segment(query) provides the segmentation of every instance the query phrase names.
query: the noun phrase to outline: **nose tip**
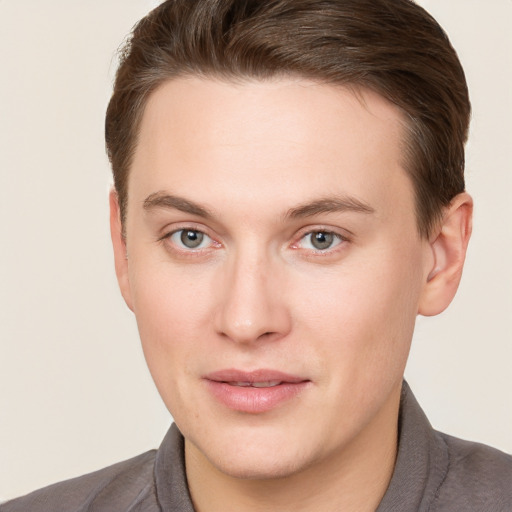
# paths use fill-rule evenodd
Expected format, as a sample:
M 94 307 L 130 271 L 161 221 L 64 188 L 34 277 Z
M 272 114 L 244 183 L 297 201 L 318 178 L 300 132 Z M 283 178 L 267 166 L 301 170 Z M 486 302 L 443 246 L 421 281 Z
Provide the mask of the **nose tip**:
M 267 330 L 269 328 L 263 324 L 265 323 L 265 317 L 261 314 L 257 317 L 260 322 L 247 319 L 238 321 L 234 317 L 230 320 L 226 318 L 227 321 L 224 324 L 221 333 L 233 341 L 240 343 L 250 343 L 254 341 L 277 336 L 279 331 L 277 327 L 275 331 Z
M 281 279 L 277 277 L 270 265 L 261 264 L 256 266 L 252 265 L 250 269 L 239 264 L 225 280 L 224 285 L 220 287 L 223 291 L 220 295 L 219 305 L 216 317 L 216 328 L 218 333 L 237 343 L 248 343 L 265 340 L 277 339 L 285 335 L 290 329 L 291 323 L 289 311 L 284 297 Z

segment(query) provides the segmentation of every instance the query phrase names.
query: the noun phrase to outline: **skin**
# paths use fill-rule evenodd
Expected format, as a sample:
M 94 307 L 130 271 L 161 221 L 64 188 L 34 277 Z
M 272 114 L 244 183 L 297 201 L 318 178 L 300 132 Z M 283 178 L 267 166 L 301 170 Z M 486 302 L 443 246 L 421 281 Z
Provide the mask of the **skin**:
M 466 194 L 455 197 L 431 239 L 421 238 L 417 231 L 412 184 L 401 164 L 402 114 L 377 94 L 292 79 L 232 83 L 191 77 L 171 80 L 152 94 L 145 111 L 130 176 L 124 240 L 115 191 L 111 195 L 111 224 L 118 279 L 126 303 L 135 312 L 146 360 L 159 392 L 185 438 L 186 471 L 192 498 L 198 512 L 240 510 L 375 510 L 389 484 L 395 460 L 400 389 L 417 314 L 436 315 L 448 305 L 457 289 L 471 228 L 471 198 Z M 260 414 L 232 410 L 213 396 L 203 377 L 211 372 L 234 368 L 246 371 L 272 368 L 307 380 L 299 394 Z M 184 228 L 204 238 L 199 248 L 186 248 L 181 237 Z M 320 250 L 311 235 L 332 236 L 332 245 Z

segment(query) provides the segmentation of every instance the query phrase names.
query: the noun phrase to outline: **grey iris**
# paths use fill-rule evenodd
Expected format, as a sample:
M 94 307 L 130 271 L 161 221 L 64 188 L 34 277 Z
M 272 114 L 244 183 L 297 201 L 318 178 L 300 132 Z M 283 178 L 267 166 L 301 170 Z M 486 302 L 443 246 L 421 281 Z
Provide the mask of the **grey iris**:
M 197 248 L 202 242 L 204 237 L 203 233 L 197 231 L 189 230 L 183 230 L 180 237 L 182 243 L 185 246 L 192 249 Z
M 327 232 L 316 232 L 311 234 L 311 243 L 316 249 L 323 250 L 328 249 L 332 244 L 334 240 L 334 234 Z

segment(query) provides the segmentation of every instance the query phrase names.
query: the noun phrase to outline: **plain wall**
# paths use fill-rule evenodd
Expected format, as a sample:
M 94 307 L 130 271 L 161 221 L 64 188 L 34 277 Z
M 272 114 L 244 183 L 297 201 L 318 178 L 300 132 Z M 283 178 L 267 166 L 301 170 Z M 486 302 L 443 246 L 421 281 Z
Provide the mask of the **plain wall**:
M 103 121 L 115 66 L 114 52 L 137 19 L 159 2 L 146 0 L 0 0 L 0 428 L 0 500 L 10 498 L 41 486 L 91 471 L 158 446 L 171 420 L 157 394 L 143 360 L 134 319 L 122 301 L 115 280 L 108 228 L 107 195 L 110 181 L 109 166 L 104 154 Z M 437 318 L 419 319 L 406 376 L 435 427 L 461 437 L 482 441 L 512 453 L 512 263 L 512 175 L 510 162 L 512 102 L 512 2 L 508 0 L 425 0 L 421 1 L 447 30 L 467 72 L 474 112 L 467 158 L 467 187 L 476 200 L 474 233 L 459 294 L 450 309 Z

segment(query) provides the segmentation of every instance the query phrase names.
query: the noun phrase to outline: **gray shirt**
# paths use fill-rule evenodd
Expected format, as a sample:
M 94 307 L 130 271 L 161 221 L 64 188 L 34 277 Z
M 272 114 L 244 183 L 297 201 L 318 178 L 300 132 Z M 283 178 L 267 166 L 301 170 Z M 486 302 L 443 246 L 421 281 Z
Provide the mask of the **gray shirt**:
M 394 472 L 388 489 L 376 512 L 512 512 L 512 456 L 483 445 L 465 441 L 434 431 L 405 381 L 402 390 L 399 424 L 399 448 Z M 183 438 L 176 426 L 172 425 L 158 450 L 154 450 L 96 472 L 48 487 L 0 506 L 1 512 L 194 512 L 186 481 Z

